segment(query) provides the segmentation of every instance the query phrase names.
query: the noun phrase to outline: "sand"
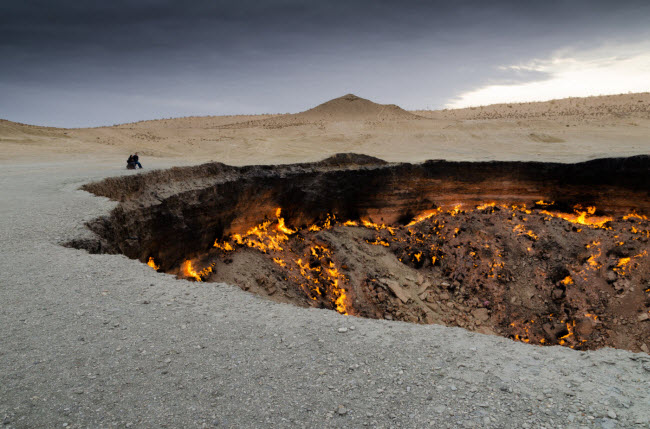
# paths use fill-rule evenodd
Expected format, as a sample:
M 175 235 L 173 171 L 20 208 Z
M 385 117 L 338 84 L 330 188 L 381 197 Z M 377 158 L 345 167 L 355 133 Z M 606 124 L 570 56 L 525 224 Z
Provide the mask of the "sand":
M 499 105 L 456 110 L 407 112 L 394 105 L 380 105 L 349 94 L 298 114 L 246 116 L 194 117 L 140 122 L 109 127 L 78 129 L 47 128 L 0 121 L 0 159 L 10 160 L 47 158 L 96 157 L 126 158 L 130 152 L 138 151 L 145 162 L 152 157 L 198 162 L 213 160 L 235 165 L 316 161 L 336 153 L 353 152 L 375 156 L 388 161 L 416 162 L 431 159 L 466 160 L 528 160 L 574 162 L 602 157 L 644 154 L 650 152 L 650 93 L 566 99 L 547 102 Z

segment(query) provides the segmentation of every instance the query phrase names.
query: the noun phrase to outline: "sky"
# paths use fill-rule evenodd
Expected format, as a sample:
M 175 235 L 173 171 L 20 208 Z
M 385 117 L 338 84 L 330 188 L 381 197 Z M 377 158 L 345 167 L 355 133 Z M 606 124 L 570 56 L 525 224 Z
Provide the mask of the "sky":
M 65 127 L 87 127 L 180 116 L 298 112 L 349 92 L 380 103 L 393 103 L 407 109 L 435 109 L 580 96 L 650 91 L 650 3 L 646 0 L 444 1 L 335 0 L 331 1 L 261 0 L 111 0 L 25 0 L 0 2 L 0 118 L 31 124 Z

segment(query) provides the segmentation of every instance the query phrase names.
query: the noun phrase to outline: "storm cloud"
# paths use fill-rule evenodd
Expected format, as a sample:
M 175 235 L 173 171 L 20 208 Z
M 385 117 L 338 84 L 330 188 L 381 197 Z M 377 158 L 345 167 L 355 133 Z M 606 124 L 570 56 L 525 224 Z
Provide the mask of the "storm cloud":
M 163 0 L 84 2 L 66 0 L 5 2 L 0 5 L 0 117 L 16 121 L 55 126 L 94 126 L 171 116 L 299 111 L 349 92 L 384 103 L 395 103 L 407 108 L 440 108 L 459 95 L 487 85 L 517 84 L 551 78 L 542 70 L 503 67 L 549 57 L 559 50 L 593 50 L 600 46 L 636 43 L 649 40 L 650 5 L 645 1 L 552 1 L 538 2 L 430 1 L 343 1 L 317 2 L 286 0 L 256 1 L 179 1 Z

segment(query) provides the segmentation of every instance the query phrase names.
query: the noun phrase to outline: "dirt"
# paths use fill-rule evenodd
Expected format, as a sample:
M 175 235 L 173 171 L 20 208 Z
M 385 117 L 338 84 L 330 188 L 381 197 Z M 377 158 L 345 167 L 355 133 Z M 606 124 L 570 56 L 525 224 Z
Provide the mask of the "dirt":
M 648 158 L 608 159 L 579 164 L 507 163 L 459 163 L 389 164 L 372 157 L 344 154 L 313 164 L 235 168 L 218 164 L 107 180 L 85 186 L 87 190 L 122 201 L 110 216 L 89 223 L 98 238 L 70 243 L 96 252 L 122 253 L 149 263 L 157 269 L 195 280 L 225 282 L 278 301 L 334 310 L 355 316 L 454 326 L 541 345 L 560 345 L 580 349 L 611 347 L 647 352 L 650 344 L 646 323 L 650 305 L 650 256 L 647 251 L 650 228 L 647 218 Z

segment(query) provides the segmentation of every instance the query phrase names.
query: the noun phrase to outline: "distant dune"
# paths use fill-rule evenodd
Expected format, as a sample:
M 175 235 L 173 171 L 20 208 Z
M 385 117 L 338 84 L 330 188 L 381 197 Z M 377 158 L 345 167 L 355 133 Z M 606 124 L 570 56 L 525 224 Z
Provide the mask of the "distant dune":
M 502 104 L 453 110 L 407 111 L 395 105 L 383 105 L 349 94 L 334 99 L 303 112 L 292 114 L 244 115 L 191 117 L 144 121 L 107 127 L 76 129 L 62 129 L 27 125 L 0 120 L 0 159 L 38 159 L 44 157 L 104 156 L 121 159 L 136 151 L 143 157 L 173 158 L 187 162 L 216 160 L 235 165 L 319 160 L 336 153 L 347 152 L 363 153 L 390 161 L 418 162 L 429 159 L 468 160 L 537 160 L 571 162 L 608 156 L 626 156 L 650 153 L 650 92 L 581 98 L 570 98 L 545 102 Z
M 316 120 L 339 120 L 343 121 L 366 120 L 402 120 L 419 119 L 417 116 L 404 110 L 398 106 L 393 104 L 386 105 L 378 104 L 366 99 L 357 96 L 353 94 L 347 94 L 341 97 L 333 99 L 317 106 L 304 112 L 293 115 L 293 117 Z
M 540 102 L 514 103 L 499 104 L 459 109 L 450 109 L 430 111 L 422 110 L 413 111 L 412 113 L 434 119 L 476 120 L 485 119 L 520 119 L 568 117 L 597 118 L 611 116 L 619 117 L 624 116 L 649 118 L 650 114 L 650 92 L 600 96 L 580 98 L 569 98 Z

